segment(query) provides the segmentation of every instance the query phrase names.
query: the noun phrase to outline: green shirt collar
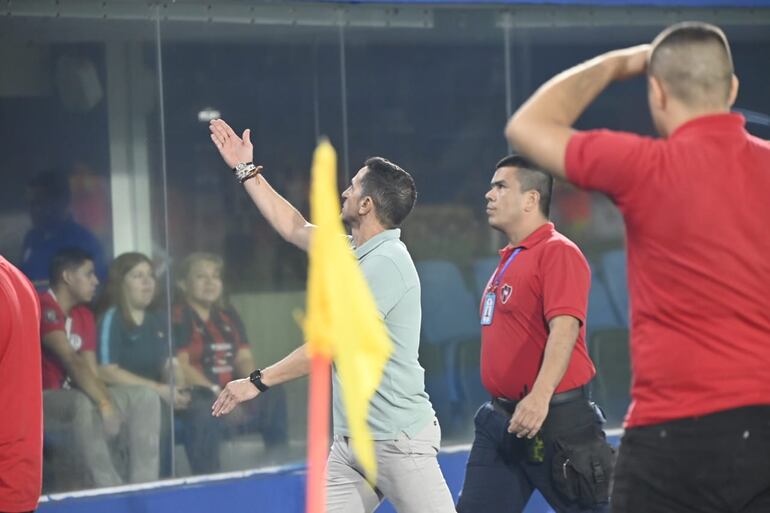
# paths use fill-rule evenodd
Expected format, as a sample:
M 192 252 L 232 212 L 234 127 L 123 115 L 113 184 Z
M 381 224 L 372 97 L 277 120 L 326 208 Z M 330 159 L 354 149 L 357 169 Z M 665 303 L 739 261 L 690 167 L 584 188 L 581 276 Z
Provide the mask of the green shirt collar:
M 385 230 L 374 236 L 359 247 L 354 247 L 355 254 L 358 260 L 360 260 L 375 249 L 388 240 L 399 239 L 401 231 L 399 228 Z

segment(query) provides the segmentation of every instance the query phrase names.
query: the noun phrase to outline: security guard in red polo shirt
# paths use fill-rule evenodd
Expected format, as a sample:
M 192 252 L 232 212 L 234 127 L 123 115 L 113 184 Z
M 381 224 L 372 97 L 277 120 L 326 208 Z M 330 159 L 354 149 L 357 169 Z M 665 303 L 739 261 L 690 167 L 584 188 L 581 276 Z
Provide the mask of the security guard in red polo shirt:
M 613 450 L 607 443 L 601 427 L 603 419 L 597 408 L 587 399 L 586 386 L 596 372 L 585 347 L 585 319 L 591 273 L 585 258 L 575 244 L 556 231 L 548 219 L 553 179 L 520 156 L 512 155 L 499 161 L 486 197 L 489 225 L 506 235 L 510 242 L 501 252 L 501 261 L 488 283 L 481 301 L 480 312 L 482 336 L 481 373 L 483 384 L 493 398 L 478 410 L 475 420 L 475 437 L 467 465 L 465 480 L 457 509 L 461 513 L 484 513 L 492 511 L 521 512 L 536 488 L 558 513 L 608 512 L 609 485 L 612 472 Z
M 560 73 L 545 84 L 511 117 L 506 130 L 509 142 L 553 175 L 563 177 L 579 187 L 606 194 L 623 215 L 626 231 L 631 330 L 632 400 L 625 421 L 615 472 L 612 501 L 613 513 L 680 513 L 699 512 L 766 513 L 770 510 L 770 307 L 770 232 L 767 227 L 770 216 L 770 142 L 751 135 L 746 129 L 744 117 L 730 110 L 739 92 L 729 42 L 720 27 L 695 21 L 674 24 L 659 34 L 651 44 L 609 51 Z M 646 102 L 660 138 L 604 129 L 580 131 L 572 127 L 591 102 L 612 82 L 642 76 L 647 84 Z

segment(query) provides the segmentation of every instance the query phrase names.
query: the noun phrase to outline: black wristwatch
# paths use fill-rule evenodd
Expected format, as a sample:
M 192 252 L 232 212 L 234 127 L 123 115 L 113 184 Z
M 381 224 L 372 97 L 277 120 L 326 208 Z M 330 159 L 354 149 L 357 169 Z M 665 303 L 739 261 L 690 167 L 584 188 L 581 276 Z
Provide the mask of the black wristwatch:
M 262 382 L 262 369 L 257 369 L 251 373 L 249 378 L 252 384 L 261 392 L 266 392 L 270 387 L 266 385 Z

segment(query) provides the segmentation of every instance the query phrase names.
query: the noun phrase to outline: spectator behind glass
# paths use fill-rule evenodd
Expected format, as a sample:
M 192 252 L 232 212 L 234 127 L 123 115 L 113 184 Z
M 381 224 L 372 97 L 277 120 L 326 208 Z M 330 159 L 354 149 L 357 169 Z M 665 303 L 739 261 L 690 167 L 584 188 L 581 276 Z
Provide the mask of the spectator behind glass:
M 192 253 L 180 265 L 177 284 L 183 298 L 173 309 L 173 328 L 178 360 L 187 384 L 193 385 L 193 401 L 198 398 L 207 402 L 210 416 L 210 407 L 221 388 L 233 379 L 248 377 L 251 371 L 256 368 L 244 328 L 238 313 L 224 303 L 222 277 L 223 263 L 221 257 L 206 253 Z M 261 432 L 270 459 L 287 447 L 287 417 L 285 393 L 281 387 L 275 387 L 265 396 L 266 402 L 254 401 L 241 406 L 233 419 L 216 419 L 220 427 L 219 436 L 198 443 L 191 465 L 196 473 L 209 473 L 218 471 L 221 467 L 218 448 L 222 436 L 251 432 Z
M 109 385 L 140 385 L 152 389 L 169 405 L 179 412 L 188 408 L 190 404 L 190 392 L 183 389 L 184 379 L 181 371 L 174 374 L 175 391 L 170 383 L 170 372 L 179 368 L 170 357 L 166 317 L 152 306 L 156 290 L 156 281 L 154 267 L 150 259 L 141 253 L 124 253 L 116 258 L 110 266 L 105 293 L 100 305 L 99 348 L 100 376 Z M 170 436 L 171 416 L 168 408 L 162 408 L 161 435 L 161 475 L 165 477 L 171 474 L 170 462 L 171 458 Z M 207 414 L 209 407 L 205 404 L 204 408 Z M 187 447 L 188 452 L 194 449 Z
M 53 473 L 54 485 L 60 489 L 75 486 L 97 487 L 151 481 L 158 478 L 158 449 L 160 421 L 160 403 L 158 395 L 145 387 L 118 385 L 108 387 L 99 375 L 95 354 L 96 336 L 93 315 L 85 305 L 92 300 L 98 283 L 91 256 L 76 247 L 59 251 L 52 259 L 50 273 L 51 289 L 40 294 L 44 422 L 47 449 L 54 467 L 67 465 Z M 88 481 L 75 484 L 63 482 L 81 476 Z M 71 466 L 83 463 L 84 472 L 75 472 Z
M 30 215 L 33 226 L 25 235 L 22 248 L 22 258 L 20 268 L 41 293 L 49 287 L 48 273 L 49 266 L 54 255 L 64 248 L 79 248 L 91 255 L 95 268 L 96 275 L 100 280 L 104 280 L 106 273 L 105 259 L 101 244 L 95 236 L 86 228 L 74 221 L 70 211 L 71 194 L 67 174 L 61 171 L 47 171 L 35 175 L 27 184 L 26 196 Z

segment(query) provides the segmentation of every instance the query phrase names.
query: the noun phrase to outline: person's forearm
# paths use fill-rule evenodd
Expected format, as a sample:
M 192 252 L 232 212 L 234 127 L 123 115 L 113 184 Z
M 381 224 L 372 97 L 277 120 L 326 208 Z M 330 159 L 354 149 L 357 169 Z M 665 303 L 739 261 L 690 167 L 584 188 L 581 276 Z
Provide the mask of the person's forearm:
M 203 386 L 209 388 L 213 387 L 215 384 L 208 379 L 203 373 L 193 366 L 188 364 L 182 363 L 181 365 L 186 384 L 190 385 L 194 385 Z
M 98 405 L 108 404 L 112 402 L 106 388 L 92 371 L 88 363 L 79 355 L 74 355 L 73 357 L 64 362 L 65 369 L 67 373 L 71 378 L 78 389 L 82 391 Z
M 620 70 L 626 69 L 631 72 L 628 58 L 629 50 L 623 50 L 602 55 L 585 63 L 572 68 L 558 75 L 539 88 L 529 100 L 523 104 L 510 119 L 505 130 L 506 137 L 511 145 L 520 153 L 531 160 L 542 169 L 558 177 L 566 177 L 565 158 L 567 145 L 574 132 L 572 126 L 583 111 L 612 80 L 621 76 Z
M 309 374 L 310 370 L 311 359 L 308 354 L 306 345 L 302 345 L 284 358 L 278 362 L 262 370 L 262 382 L 268 386 L 272 386 L 287 382 Z
M 239 350 L 234 361 L 235 374 L 239 378 L 248 377 L 252 371 L 256 368 L 256 365 L 249 349 L 244 348 Z
M 180 388 L 185 387 L 187 383 L 187 380 L 182 366 L 176 357 L 172 357 L 167 360 L 162 372 L 162 379 L 164 383 L 171 383 L 173 378 L 174 387 Z
M 312 227 L 295 207 L 273 189 L 266 179 L 259 174 L 257 177 L 244 182 L 244 188 L 265 218 L 284 240 L 297 246 L 301 249 L 307 250 L 309 245 L 309 233 Z
M 585 110 L 606 87 L 614 80 L 620 61 L 614 56 L 615 52 L 610 52 L 573 67 L 557 75 L 540 87 L 510 120 L 507 131 L 508 137 L 515 136 L 515 129 L 526 130 L 526 124 L 530 122 L 549 122 L 570 128 Z
M 550 399 L 562 379 L 568 368 L 579 331 L 579 327 L 575 328 L 569 324 L 557 325 L 552 328 L 547 340 L 542 364 L 532 388 L 532 393 L 545 395 Z
M 152 380 L 143 377 L 121 368 L 113 364 L 108 365 L 101 365 L 99 368 L 99 375 L 102 380 L 109 385 L 119 384 L 132 385 L 142 385 L 157 390 L 164 385 Z

